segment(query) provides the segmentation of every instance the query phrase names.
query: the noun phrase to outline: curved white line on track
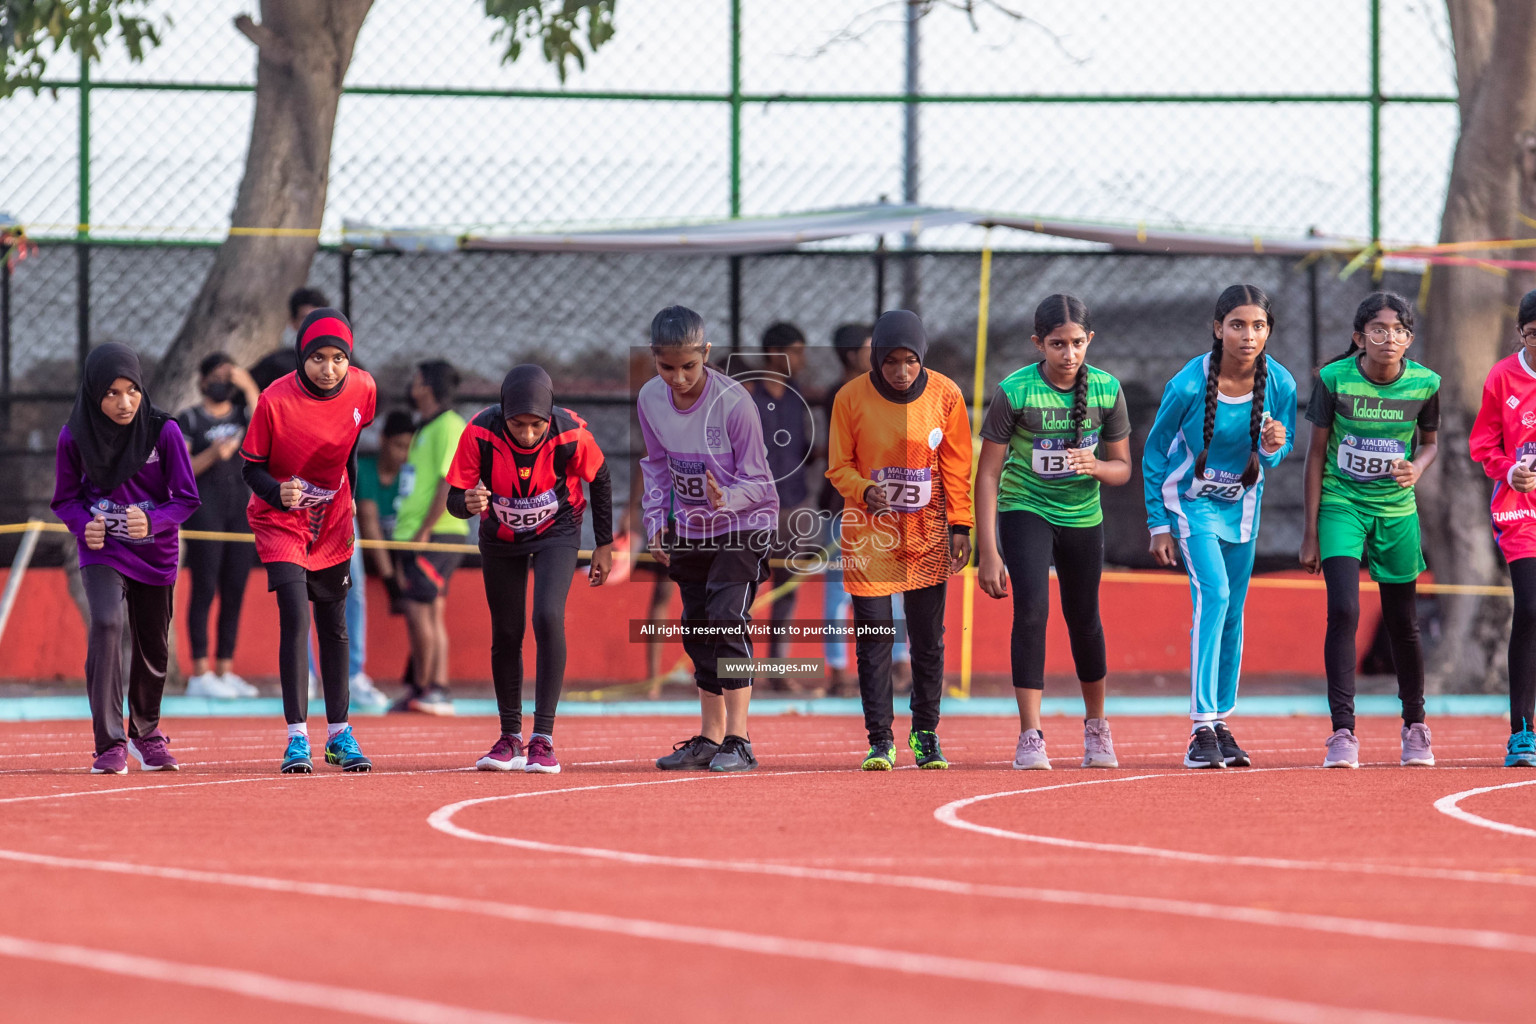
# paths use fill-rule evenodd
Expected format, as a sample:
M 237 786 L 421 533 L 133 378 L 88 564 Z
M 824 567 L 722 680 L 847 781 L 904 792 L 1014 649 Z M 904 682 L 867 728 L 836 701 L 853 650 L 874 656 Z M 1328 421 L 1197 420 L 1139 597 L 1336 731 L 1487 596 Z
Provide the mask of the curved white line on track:
M 38 941 L 9 935 L 0 935 L 0 956 L 57 964 L 139 979 L 220 991 L 250 998 L 408 1024 L 548 1024 L 533 1019 L 364 990 L 300 981 L 251 971 L 185 963 L 108 950 Z
M 1536 785 L 1535 778 L 1505 784 L 1471 789 L 1443 797 L 1434 803 L 1435 809 L 1451 817 L 1476 826 L 1512 835 L 1527 837 L 1536 837 L 1536 829 L 1498 821 L 1474 814 L 1461 808 L 1459 804 L 1463 799 L 1487 793 Z
M 757 861 L 737 861 L 652 854 L 606 848 L 568 845 L 479 832 L 454 823 L 453 818 L 466 808 L 502 801 L 588 791 L 710 781 L 710 776 L 690 776 L 681 778 L 531 791 L 470 799 L 441 807 L 427 818 L 431 827 L 457 838 L 544 853 L 572 855 L 627 864 L 762 875 L 795 879 L 910 889 L 945 894 L 1152 913 L 1306 930 L 1392 941 L 1457 946 L 1536 955 L 1536 937 L 1493 930 L 1416 925 L 1330 915 L 1302 913 L 1175 899 L 968 882 L 932 877 L 786 865 Z M 797 773 L 786 772 L 754 776 L 760 779 Z
M 1189 779 L 1204 773 L 1181 772 L 1123 776 L 986 794 L 955 800 L 935 810 L 934 819 L 952 827 L 998 838 L 1066 848 L 1229 867 L 1253 867 L 1286 870 L 1351 873 L 1531 887 L 1536 887 L 1536 875 L 1518 875 L 1460 869 L 1425 868 L 1360 862 L 1316 861 L 1231 854 L 1215 854 L 1130 844 L 1099 842 L 1044 835 L 977 824 L 961 818 L 959 812 L 965 808 L 986 801 L 1038 792 L 1155 779 Z M 1308 768 L 1243 769 L 1244 776 L 1266 771 L 1313 770 Z

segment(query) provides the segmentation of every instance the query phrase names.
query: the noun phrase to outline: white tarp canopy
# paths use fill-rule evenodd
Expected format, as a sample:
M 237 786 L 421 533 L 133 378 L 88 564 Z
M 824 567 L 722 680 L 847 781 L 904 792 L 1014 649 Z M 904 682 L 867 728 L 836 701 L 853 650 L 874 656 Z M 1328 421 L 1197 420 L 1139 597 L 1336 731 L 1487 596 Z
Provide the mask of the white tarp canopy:
M 406 252 L 503 251 L 558 253 L 603 253 L 737 255 L 793 250 L 804 244 L 858 236 L 884 236 L 958 225 L 1000 227 L 1103 244 L 1116 250 L 1201 255 L 1277 255 L 1302 257 L 1325 252 L 1348 256 L 1360 251 L 1361 245 L 1336 239 L 1207 234 L 1166 229 L 989 213 L 933 206 L 880 204 L 763 218 L 748 218 L 625 230 L 497 234 L 450 234 L 433 228 L 378 227 L 351 221 L 344 224 L 343 244 L 355 248 Z

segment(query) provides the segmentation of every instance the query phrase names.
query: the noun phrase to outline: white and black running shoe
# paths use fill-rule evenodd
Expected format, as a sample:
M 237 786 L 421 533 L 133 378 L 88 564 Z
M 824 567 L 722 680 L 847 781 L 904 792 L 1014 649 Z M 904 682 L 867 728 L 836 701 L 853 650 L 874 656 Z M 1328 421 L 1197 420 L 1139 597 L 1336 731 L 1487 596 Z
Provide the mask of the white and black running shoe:
M 1225 723 L 1218 722 L 1213 726 L 1223 757 L 1226 767 L 1248 767 L 1251 763 L 1249 756 L 1237 743 Z
M 1190 743 L 1183 762 L 1185 767 L 1198 769 L 1217 768 L 1224 768 L 1226 763 L 1215 731 L 1209 726 L 1202 725 L 1195 730 L 1191 736 Z

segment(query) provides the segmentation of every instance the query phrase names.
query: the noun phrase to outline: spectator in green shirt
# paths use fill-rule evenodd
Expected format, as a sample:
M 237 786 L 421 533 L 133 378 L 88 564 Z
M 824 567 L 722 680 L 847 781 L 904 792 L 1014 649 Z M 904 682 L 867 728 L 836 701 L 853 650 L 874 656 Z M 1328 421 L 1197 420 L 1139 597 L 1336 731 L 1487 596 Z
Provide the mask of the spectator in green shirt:
M 397 482 L 399 496 L 393 538 L 397 541 L 457 545 L 468 544 L 469 521 L 446 515 L 447 474 L 466 422 L 451 406 L 461 377 L 455 368 L 444 360 L 420 362 L 410 383 L 409 398 L 418 415 L 418 424 Z M 449 646 L 445 615 L 448 580 L 463 558 L 462 551 L 393 551 L 393 573 L 405 610 L 411 649 L 411 668 L 404 693 L 391 705 L 391 710 L 447 715 L 454 714 L 449 691 Z

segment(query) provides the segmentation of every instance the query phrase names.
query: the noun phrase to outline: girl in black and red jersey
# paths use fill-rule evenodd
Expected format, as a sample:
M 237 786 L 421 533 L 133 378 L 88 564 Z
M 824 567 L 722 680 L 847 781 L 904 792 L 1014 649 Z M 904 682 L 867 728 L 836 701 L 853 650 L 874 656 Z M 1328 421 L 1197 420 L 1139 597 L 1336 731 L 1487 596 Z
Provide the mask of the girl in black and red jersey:
M 589 585 L 602 586 L 612 568 L 612 499 L 609 472 L 602 453 L 584 421 L 571 410 L 554 406 L 552 380 L 539 365 L 514 366 L 502 383 L 502 403 L 479 412 L 464 430 L 448 475 L 448 512 L 463 519 L 485 512 L 479 535 L 484 584 L 492 620 L 492 673 L 503 735 L 476 766 L 483 770 L 559 773 L 560 766 L 553 749 L 552 732 L 565 669 L 564 608 L 576 567 L 583 515 L 588 504 L 581 481 L 590 485 L 595 545 L 589 572 Z M 525 749 L 522 736 L 522 653 L 530 568 L 534 579 L 532 619 L 537 648 L 535 727 Z
M 296 338 L 299 369 L 276 380 L 260 396 L 242 445 L 243 477 L 253 493 L 247 509 L 258 557 L 267 570 L 269 590 L 277 594 L 280 630 L 279 665 L 288 740 L 280 770 L 284 773 L 312 772 L 307 730 L 308 628 L 311 603 L 318 637 L 320 677 L 324 688 L 327 722 L 326 761 L 350 772 L 369 772 L 372 763 L 360 750 L 349 725 L 348 642 L 344 608 L 353 550 L 355 459 L 358 434 L 375 418 L 376 386 L 370 374 L 350 365 L 354 341 L 348 320 L 335 309 L 318 308 L 303 320 Z

